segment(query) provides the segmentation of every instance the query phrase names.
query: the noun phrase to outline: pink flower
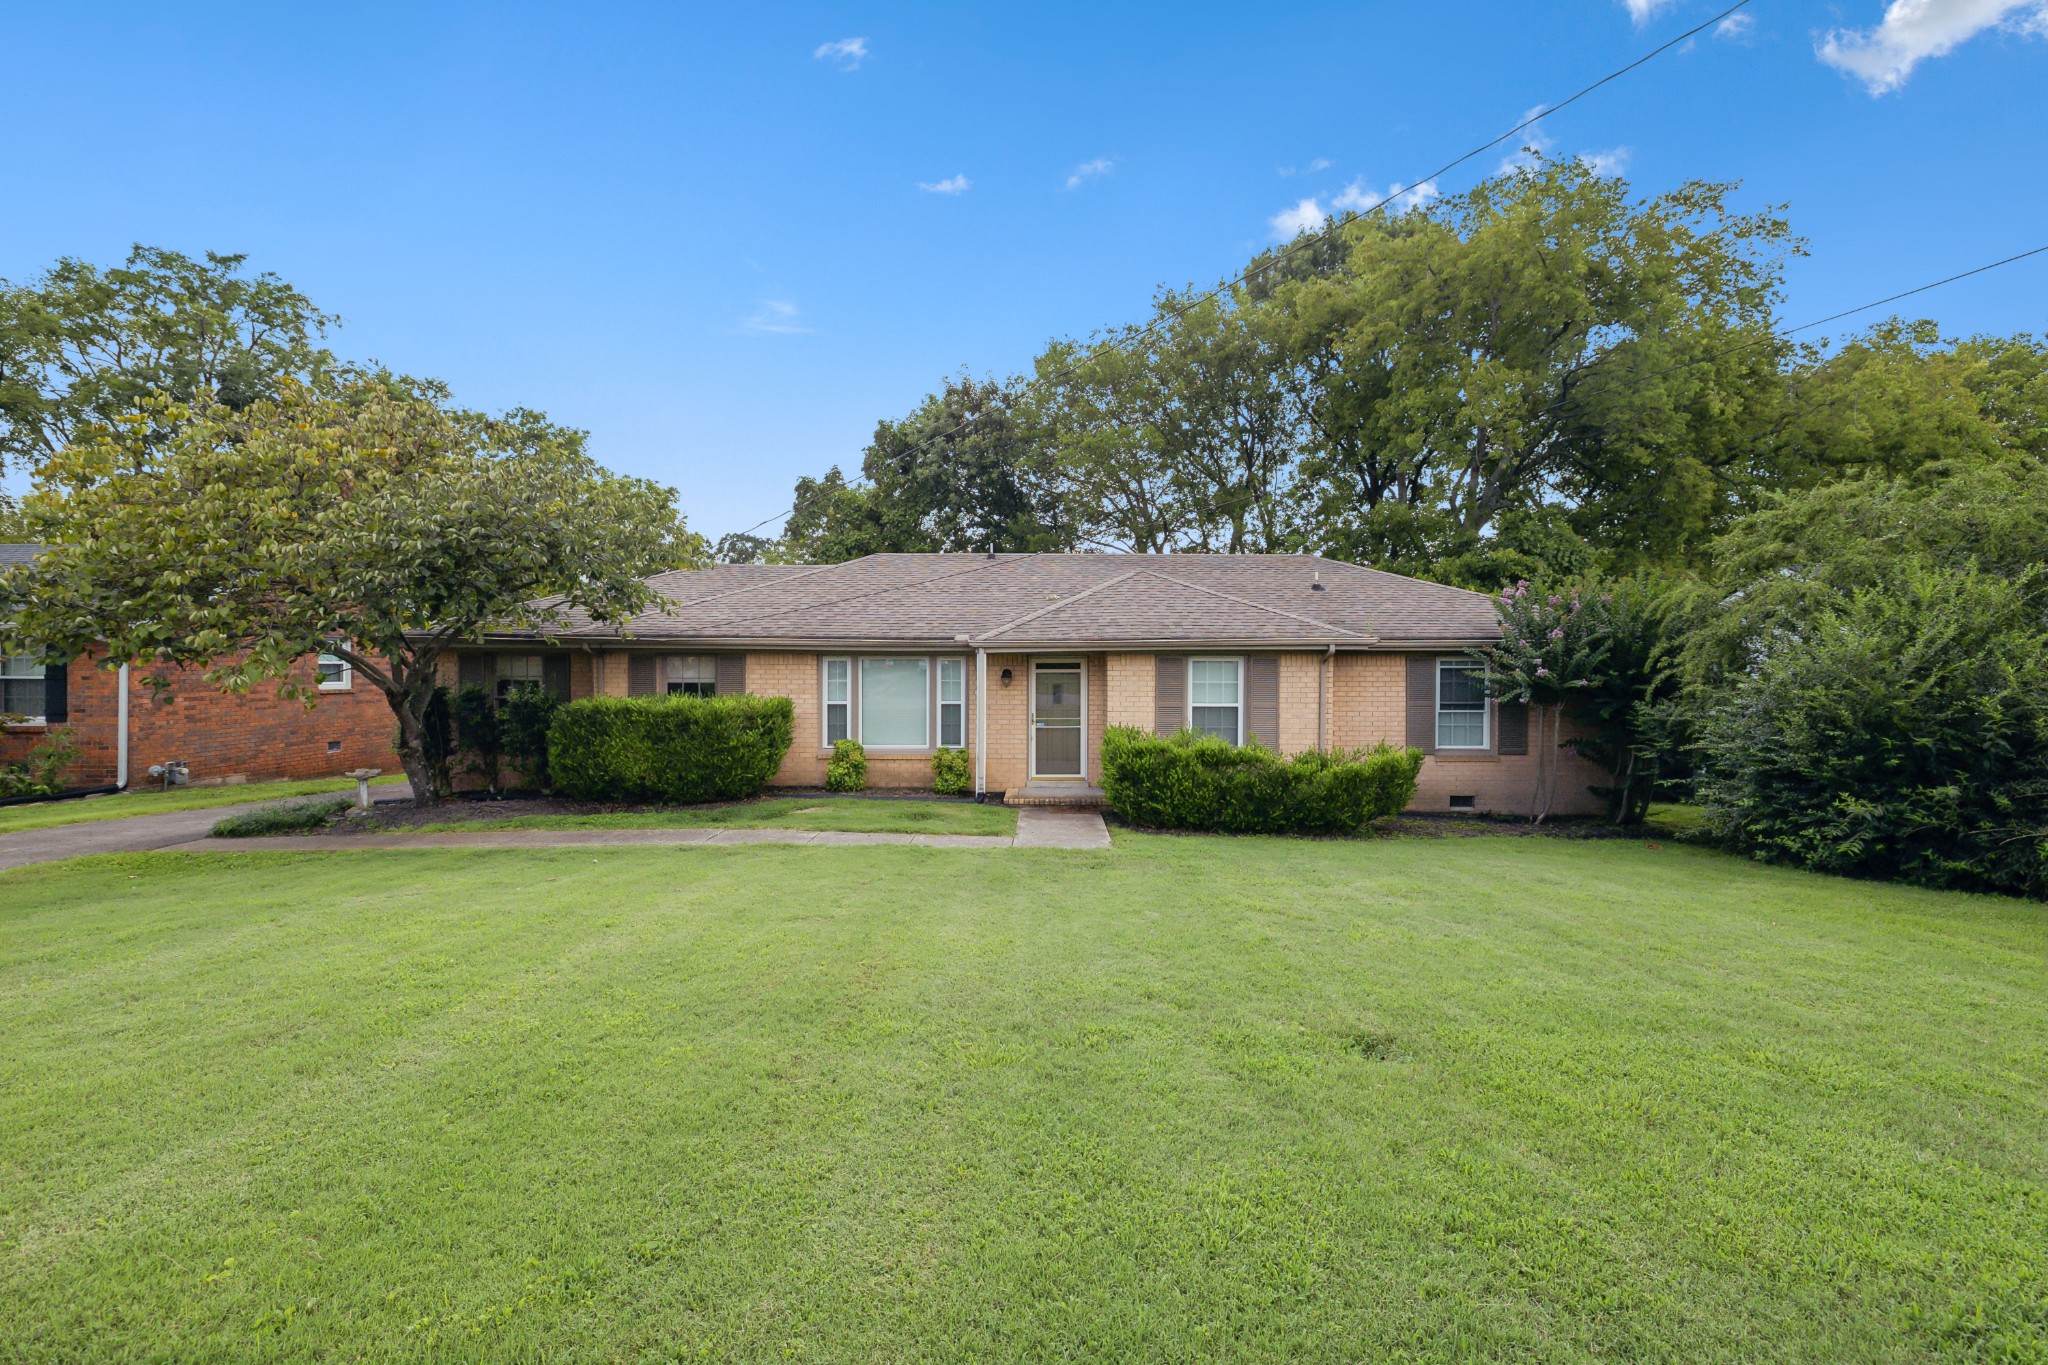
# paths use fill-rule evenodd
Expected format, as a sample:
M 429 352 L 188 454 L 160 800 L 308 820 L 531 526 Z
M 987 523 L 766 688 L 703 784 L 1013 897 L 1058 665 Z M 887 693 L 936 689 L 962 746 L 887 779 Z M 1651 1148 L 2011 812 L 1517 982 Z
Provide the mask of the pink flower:
M 1563 599 L 1559 595 L 1553 594 L 1548 597 L 1548 604 L 1552 606 L 1558 606 L 1562 604 Z
M 1561 640 L 1565 637 L 1565 632 L 1561 627 L 1552 629 L 1549 633 L 1549 638 L 1554 641 Z
M 1551 676 L 1548 668 L 1538 667 L 1535 672 L 1536 677 L 1547 677 Z

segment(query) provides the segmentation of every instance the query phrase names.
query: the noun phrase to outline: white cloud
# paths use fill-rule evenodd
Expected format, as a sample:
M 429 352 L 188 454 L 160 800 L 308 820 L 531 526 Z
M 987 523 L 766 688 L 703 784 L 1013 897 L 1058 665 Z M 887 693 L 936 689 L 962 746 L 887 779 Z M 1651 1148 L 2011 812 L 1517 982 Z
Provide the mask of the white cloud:
M 793 301 L 777 299 L 761 299 L 754 313 L 743 321 L 742 326 L 745 331 L 764 334 L 806 334 L 814 330 L 802 322 L 798 306 Z
M 1110 173 L 1114 168 L 1115 163 L 1113 158 L 1100 157 L 1078 165 L 1067 178 L 1064 186 L 1070 191 L 1078 188 L 1089 180 Z
M 1984 30 L 2001 25 L 2022 34 L 2048 35 L 2048 0 L 1891 0 L 1880 23 L 1872 30 L 1830 30 L 1817 46 L 1817 55 L 1824 62 L 1861 79 L 1874 97 L 1901 88 L 1916 65 L 1925 59 L 1942 56 Z
M 1316 199 L 1312 197 L 1302 199 L 1292 207 L 1274 215 L 1268 222 L 1276 239 L 1288 241 L 1304 232 L 1312 231 L 1321 227 L 1328 214 Z
M 1402 211 L 1421 206 L 1440 194 L 1436 181 L 1427 181 L 1411 187 L 1395 182 L 1385 194 L 1368 187 L 1362 179 L 1353 180 L 1332 200 L 1334 209 L 1365 213 L 1392 199 L 1394 211 Z
M 842 71 L 855 71 L 870 55 L 867 37 L 852 37 L 821 44 L 813 52 L 814 59 L 829 60 Z
M 1596 176 L 1617 175 L 1625 169 L 1631 153 L 1629 147 L 1618 147 L 1603 151 L 1588 151 L 1580 153 L 1578 159 Z
M 1740 11 L 1725 18 L 1713 29 L 1713 36 L 1730 41 L 1740 40 L 1751 32 L 1754 26 L 1754 16 L 1746 11 Z
M 1554 146 L 1554 140 L 1544 133 L 1540 123 L 1521 130 L 1519 147 L 1501 160 L 1499 171 L 1504 174 L 1520 170 L 1533 169 L 1541 157 Z M 1543 114 L 1548 106 L 1538 105 L 1526 110 L 1520 123 Z
M 1648 23 L 1659 10 L 1670 7 L 1677 0 L 1624 0 L 1625 6 L 1635 24 L 1640 27 Z
M 963 173 L 937 182 L 920 182 L 917 188 L 926 192 L 949 196 L 956 196 L 967 192 L 971 187 L 972 182 Z
M 1326 158 L 1317 158 L 1308 163 L 1306 170 L 1310 173 L 1315 173 L 1329 168 L 1332 163 Z

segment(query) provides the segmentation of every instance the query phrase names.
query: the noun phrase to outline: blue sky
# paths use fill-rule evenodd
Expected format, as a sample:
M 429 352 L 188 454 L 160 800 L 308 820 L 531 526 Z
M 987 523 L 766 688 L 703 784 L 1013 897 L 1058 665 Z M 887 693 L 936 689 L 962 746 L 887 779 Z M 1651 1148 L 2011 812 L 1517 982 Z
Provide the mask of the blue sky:
M 678 486 L 694 527 L 716 536 L 781 512 L 795 476 L 857 461 L 877 418 L 900 415 L 953 371 L 1009 374 L 1049 339 L 1139 317 L 1159 284 L 1214 283 L 1285 227 L 1287 213 L 1407 182 L 1726 6 L 1685 0 L 1522 0 L 1518 3 L 1298 5 L 722 6 L 9 6 L 0 118 L 10 204 L 0 215 L 0 276 L 24 281 L 63 254 L 111 264 L 136 240 L 188 251 L 244 251 L 344 318 L 336 349 L 449 381 L 466 404 L 535 407 L 590 430 L 600 459 Z M 1807 319 L 2048 241 L 2048 0 L 1753 0 L 1736 32 L 1705 35 L 1538 126 L 1554 151 L 1611 157 L 1646 192 L 1693 177 L 1742 180 L 1741 205 L 1786 202 L 1813 255 L 1792 267 L 1786 321 Z M 1914 301 L 1955 331 L 2048 330 L 2048 256 Z M 1452 192 L 1499 165 L 1499 151 L 1444 180 Z

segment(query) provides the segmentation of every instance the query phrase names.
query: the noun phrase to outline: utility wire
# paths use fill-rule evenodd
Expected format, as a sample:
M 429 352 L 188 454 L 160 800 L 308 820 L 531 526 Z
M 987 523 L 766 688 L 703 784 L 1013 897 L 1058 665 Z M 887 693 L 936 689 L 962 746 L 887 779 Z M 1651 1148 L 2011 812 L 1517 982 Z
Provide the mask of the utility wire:
M 1156 316 L 1131 337 L 1132 341 L 1145 337 L 1165 323 L 1176 320 L 1201 303 L 1217 297 L 1280 264 L 1293 252 L 1317 243 L 1334 231 L 1385 210 L 1401 198 L 1490 150 L 1546 118 L 1647 63 L 1745 8 L 1753 0 L 1738 0 L 1735 4 L 1616 70 L 1587 85 L 1554 105 L 1542 106 L 1509 129 L 1412 182 L 1402 194 L 1391 194 L 1359 213 L 1330 221 L 1312 233 L 1301 233 L 1272 256 L 1211 289 L 1188 298 L 1181 306 Z M 972 418 L 968 418 L 927 436 L 905 453 L 916 452 L 964 428 Z M 1050 376 L 1034 376 L 1025 386 L 1073 377 L 1077 367 L 1069 367 Z M 795 507 L 759 521 L 739 534 L 746 535 L 794 513 Z

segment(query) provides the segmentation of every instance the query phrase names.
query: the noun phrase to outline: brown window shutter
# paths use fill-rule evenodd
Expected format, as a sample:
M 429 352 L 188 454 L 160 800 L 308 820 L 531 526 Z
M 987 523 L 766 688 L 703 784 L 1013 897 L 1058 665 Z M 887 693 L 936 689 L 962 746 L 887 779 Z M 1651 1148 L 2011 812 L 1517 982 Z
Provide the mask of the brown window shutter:
M 1269 749 L 1278 749 L 1280 660 L 1277 655 L 1251 655 L 1246 662 L 1246 718 L 1247 738 Z
M 565 655 L 548 655 L 543 658 L 543 689 L 558 700 L 565 701 L 569 699 L 569 658 Z
M 44 675 L 44 719 L 48 725 L 57 725 L 67 723 L 69 719 L 68 708 L 68 664 L 46 664 Z
M 746 656 L 742 653 L 722 653 L 715 656 L 715 691 L 718 696 L 739 695 L 746 692 Z
M 482 688 L 488 688 L 489 674 L 489 656 L 479 653 L 463 653 L 459 658 L 458 687 L 476 686 Z
M 1528 704 L 1523 702 L 1506 700 L 1496 703 L 1497 752 L 1502 755 L 1516 756 L 1528 754 Z
M 1187 663 L 1185 656 L 1156 655 L 1155 708 L 1155 732 L 1162 737 L 1174 734 L 1187 726 L 1185 698 Z
M 1407 655 L 1406 714 L 1407 745 L 1428 754 L 1434 752 L 1437 703 L 1437 655 Z
M 628 696 L 652 696 L 656 690 L 656 659 L 649 655 L 630 655 L 628 659 Z

